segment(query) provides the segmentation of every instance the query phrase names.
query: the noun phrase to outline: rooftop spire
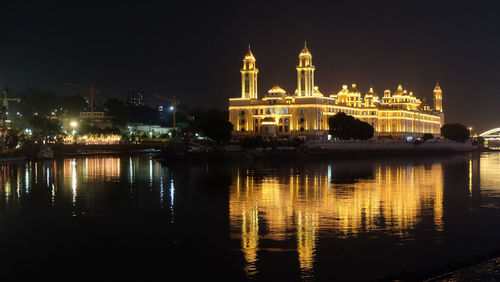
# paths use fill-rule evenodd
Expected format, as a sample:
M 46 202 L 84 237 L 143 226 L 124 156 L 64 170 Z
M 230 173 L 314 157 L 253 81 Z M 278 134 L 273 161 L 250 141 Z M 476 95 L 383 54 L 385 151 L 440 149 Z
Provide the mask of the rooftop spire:
M 307 43 L 308 42 L 304 41 L 304 47 L 301 52 L 299 56 L 311 56 L 311 54 L 307 47 Z
M 438 81 L 437 80 L 436 85 L 434 89 L 434 91 L 438 91 L 437 90 L 441 91 L 441 89 Z
M 255 58 L 252 52 L 251 53 L 250 43 L 248 46 L 248 50 L 245 56 L 245 59 L 248 59 L 255 60 Z

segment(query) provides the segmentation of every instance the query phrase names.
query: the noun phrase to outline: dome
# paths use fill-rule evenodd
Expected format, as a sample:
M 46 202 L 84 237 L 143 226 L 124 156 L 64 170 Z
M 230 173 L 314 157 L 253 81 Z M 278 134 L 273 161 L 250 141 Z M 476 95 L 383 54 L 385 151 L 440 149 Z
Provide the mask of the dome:
M 313 92 L 314 96 L 323 96 L 323 94 L 319 91 L 319 87 L 318 86 L 314 86 Z
M 365 98 L 367 96 L 377 96 L 377 95 L 374 91 L 372 87 L 370 87 L 369 91 L 365 94 Z
M 360 92 L 357 88 L 356 84 L 354 82 L 349 90 L 349 93 L 360 93 Z
M 273 86 L 268 92 L 269 93 L 280 93 L 284 94 L 287 92 L 279 86 L 277 85 Z
M 286 91 L 279 86 L 278 85 L 274 85 L 269 91 L 268 89 L 268 95 L 266 96 L 273 97 L 278 97 L 286 95 Z
M 403 85 L 399 84 L 396 91 L 393 94 L 393 96 L 404 95 L 404 91 L 402 86 Z
M 346 85 L 342 85 L 342 89 L 338 92 L 338 95 L 347 95 L 348 91 L 349 92 L 348 90 L 348 86 Z

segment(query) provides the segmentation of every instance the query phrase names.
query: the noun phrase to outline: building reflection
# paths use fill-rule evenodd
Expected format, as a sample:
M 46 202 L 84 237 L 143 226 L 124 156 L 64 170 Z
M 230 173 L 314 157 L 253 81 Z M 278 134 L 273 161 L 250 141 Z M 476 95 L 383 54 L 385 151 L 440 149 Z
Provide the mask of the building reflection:
M 403 238 L 407 230 L 415 227 L 423 217 L 430 217 L 435 230 L 440 231 L 443 227 L 443 169 L 440 163 L 421 165 L 389 165 L 375 164 L 359 168 L 360 164 L 354 164 L 359 169 L 349 169 L 350 164 L 341 164 L 318 166 L 310 172 L 296 173 L 293 169 L 289 171 L 256 175 L 254 171 L 239 170 L 233 185 L 230 190 L 230 221 L 232 238 L 241 238 L 242 251 L 247 265 L 246 270 L 249 276 L 257 273 L 256 264 L 258 260 L 258 252 L 264 239 L 268 240 L 281 241 L 295 238 L 299 264 L 303 274 L 307 276 L 312 272 L 316 253 L 317 239 L 320 233 L 340 237 L 354 236 L 367 232 L 387 232 Z M 361 173 L 356 177 L 356 170 Z

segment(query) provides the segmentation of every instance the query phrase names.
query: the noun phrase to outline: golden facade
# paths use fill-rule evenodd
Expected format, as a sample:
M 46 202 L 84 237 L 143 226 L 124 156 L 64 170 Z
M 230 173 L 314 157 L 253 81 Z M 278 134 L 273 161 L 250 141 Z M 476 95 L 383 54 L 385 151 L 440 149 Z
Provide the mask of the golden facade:
M 312 55 L 305 45 L 299 56 L 299 62 L 297 66 L 297 88 L 292 95 L 277 85 L 271 88 L 265 96 L 259 99 L 257 92 L 257 75 L 256 60 L 250 48 L 243 60 L 241 98 L 229 98 L 229 119 L 234 127 L 235 135 L 300 136 L 311 138 L 324 138 L 328 131 L 328 118 L 340 112 L 345 113 L 370 124 L 374 127 L 376 136 L 398 138 L 411 136 L 419 137 L 425 133 L 440 135 L 440 129 L 444 122 L 444 114 L 442 104 L 442 90 L 437 83 L 434 89 L 433 94 L 434 107 L 431 107 L 414 96 L 413 92 L 406 90 L 400 84 L 392 94 L 390 90 L 385 90 L 381 98 L 372 88 L 363 96 L 356 84 L 349 85 L 343 85 L 339 92 L 333 92 L 329 95 L 324 95 L 314 83 L 314 74 L 315 68 L 312 62 Z

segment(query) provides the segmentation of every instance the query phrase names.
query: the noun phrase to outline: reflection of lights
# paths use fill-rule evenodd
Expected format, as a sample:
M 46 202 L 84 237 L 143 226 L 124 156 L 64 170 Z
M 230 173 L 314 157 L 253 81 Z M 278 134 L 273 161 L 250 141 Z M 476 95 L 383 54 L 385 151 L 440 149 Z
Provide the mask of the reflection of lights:
M 171 223 L 175 222 L 174 221 L 173 212 L 174 214 L 174 193 L 175 195 L 174 180 L 172 176 L 170 184 L 170 209 L 172 214 Z
M 469 164 L 469 192 L 470 196 L 472 196 L 472 168 L 473 170 L 472 165 L 472 158 L 470 155 Z
M 29 166 L 31 166 L 31 162 L 28 164 L 26 164 L 25 169 L 25 185 L 26 193 L 29 193 L 30 186 L 29 171 Z
M 151 188 L 153 184 L 153 170 L 152 159 L 150 159 L 149 162 L 149 187 Z
M 50 186 L 50 172 L 48 166 L 46 169 L 46 183 L 48 189 Z
M 129 161 L 129 183 L 131 186 L 132 189 L 132 185 L 134 181 L 134 176 L 133 171 L 134 173 L 133 166 L 132 158 L 130 156 Z
M 349 184 L 331 184 L 331 179 L 337 177 L 338 169 L 333 164 L 325 167 L 325 173 L 300 174 L 291 169 L 288 177 L 280 178 L 272 175 L 258 180 L 249 172 L 244 173 L 238 172 L 230 193 L 230 201 L 229 206 L 232 235 L 241 238 L 243 252 L 247 265 L 248 274 L 256 273 L 257 249 L 261 237 L 258 233 L 259 222 L 264 222 L 266 226 L 266 239 L 281 241 L 289 237 L 288 230 L 296 229 L 297 249 L 299 264 L 304 278 L 311 274 L 315 262 L 317 234 L 321 232 L 334 232 L 351 236 L 365 232 L 384 229 L 403 237 L 408 236 L 404 231 L 417 225 L 426 211 L 431 210 L 435 230 L 442 231 L 443 199 L 443 173 L 441 164 L 434 164 L 428 169 L 422 165 L 409 168 L 405 166 L 373 166 L 372 178 Z
M 161 177 L 160 180 L 160 204 L 162 208 L 164 207 L 163 202 L 164 204 L 164 188 L 163 177 Z
M 71 162 L 71 168 L 72 186 L 72 198 L 73 208 L 76 204 L 77 188 L 77 184 L 76 165 L 76 159 L 73 159 Z

